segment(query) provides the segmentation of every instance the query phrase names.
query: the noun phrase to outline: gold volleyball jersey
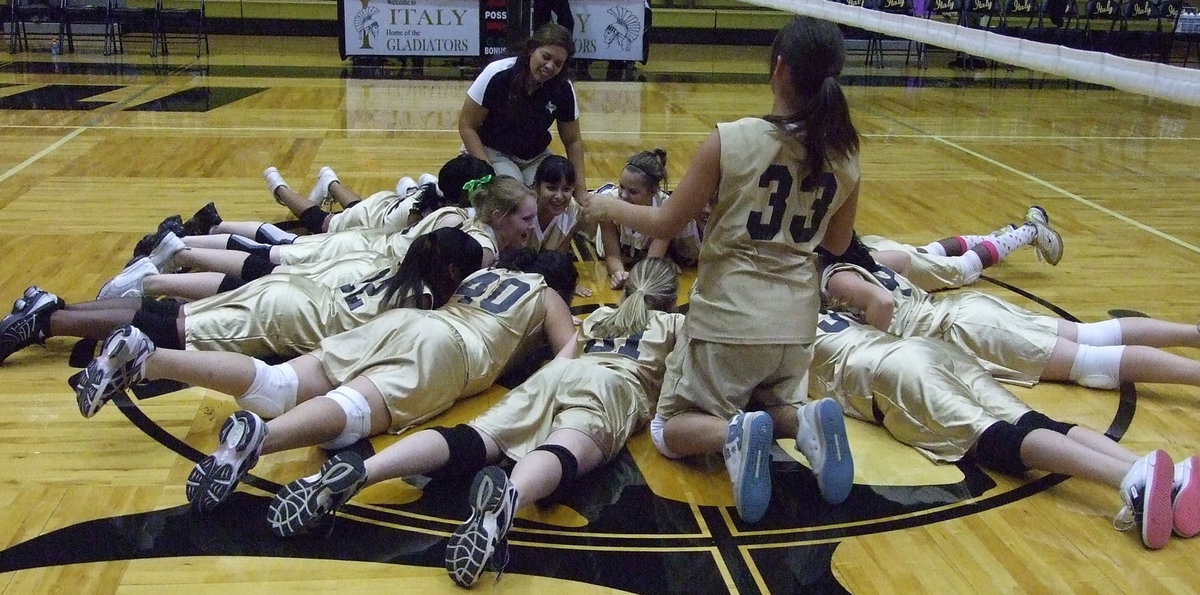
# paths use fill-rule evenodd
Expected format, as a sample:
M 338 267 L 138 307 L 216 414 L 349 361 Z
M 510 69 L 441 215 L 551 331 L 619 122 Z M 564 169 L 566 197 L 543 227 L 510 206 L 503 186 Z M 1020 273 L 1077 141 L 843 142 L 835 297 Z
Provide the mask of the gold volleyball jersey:
M 1025 385 L 1036 384 L 1044 370 L 1057 339 L 1057 319 L 1026 310 L 984 293 L 973 291 L 931 294 L 915 286 L 912 282 L 883 265 L 873 274 L 855 265 L 839 263 L 827 268 L 823 276 L 822 288 L 830 275 L 839 271 L 851 271 L 889 291 L 894 299 L 895 309 L 888 332 L 901 337 L 923 336 L 942 339 L 974 355 L 991 374 L 999 379 Z
M 721 174 L 716 203 L 710 216 L 700 255 L 700 263 L 690 299 L 688 331 L 692 339 L 733 344 L 800 344 L 812 341 L 820 304 L 817 273 L 811 257 L 814 249 L 822 241 L 829 220 L 856 187 L 860 176 L 857 155 L 833 165 L 832 170 L 822 175 L 814 192 L 801 192 L 803 147 L 781 140 L 776 125 L 758 118 L 745 118 L 732 123 L 718 124 L 721 146 Z
M 365 323 L 384 311 L 403 305 L 415 305 L 416 299 L 401 303 L 395 295 L 386 301 L 384 284 L 390 277 L 391 269 L 384 269 L 358 282 L 337 287 L 330 287 L 301 276 L 277 274 L 264 277 L 232 291 L 184 305 L 185 344 L 188 349 L 238 352 L 257 357 L 301 355 L 317 348 L 321 339 L 344 332 Z
M 984 430 L 997 421 L 1015 422 L 1031 409 L 1001 386 L 970 356 L 957 347 L 940 340 L 920 337 L 900 338 L 855 321 L 849 314 L 835 311 L 821 311 L 812 362 L 810 391 L 812 398 L 832 398 L 842 403 L 846 415 L 884 426 L 898 441 L 916 448 L 933 461 L 956 462 L 973 447 Z
M 360 376 L 367 378 L 380 390 L 392 415 L 391 431 L 399 432 L 446 409 L 457 399 L 477 393 L 492 385 L 512 356 L 527 338 L 533 336 L 545 318 L 543 291 L 547 289 L 542 276 L 501 269 L 477 271 L 465 280 L 447 305 L 432 311 L 401 309 L 389 310 L 356 329 L 321 340 L 320 349 L 311 354 L 320 359 L 328 379 L 340 385 Z
M 582 207 L 571 197 L 565 210 L 550 221 L 544 230 L 536 221 L 532 232 L 529 236 L 526 246 L 535 251 L 547 250 L 552 251 L 559 251 L 564 244 L 569 244 L 573 232 L 583 218 Z
M 345 254 L 352 252 L 364 251 L 382 254 L 387 245 L 388 234 L 378 229 L 352 229 L 334 233 L 316 234 L 298 237 L 295 242 L 289 245 L 278 246 L 279 263 L 285 265 L 292 265 L 327 261 L 336 259 Z
M 556 358 L 540 369 L 525 382 L 511 391 L 496 405 L 469 424 L 492 437 L 509 458 L 519 459 L 544 442 L 555 431 L 564 428 L 577 430 L 592 438 L 608 460 L 617 455 L 632 434 L 648 422 L 659 394 L 667 356 L 674 347 L 676 336 L 683 323 L 684 315 L 655 312 L 645 330 L 626 337 L 600 338 L 592 331 L 597 322 L 613 314 L 614 309 L 606 307 L 593 312 L 584 323 L 578 336 L 579 357 L 575 359 Z
M 378 229 L 388 233 L 397 233 L 403 231 L 407 224 L 409 214 L 414 204 L 417 193 L 411 192 L 404 196 L 391 191 L 382 191 L 373 194 L 344 210 L 330 216 L 327 232 L 336 232 L 366 228 Z
M 920 251 L 913 245 L 899 243 L 880 236 L 866 235 L 859 238 L 871 251 L 886 250 L 906 252 L 910 259 L 910 267 L 905 276 L 917 286 L 927 291 L 935 291 L 946 289 L 963 287 L 971 282 L 957 265 L 958 257 L 942 256 Z
M 402 260 L 414 240 L 418 237 L 443 227 L 459 225 L 466 228 L 467 211 L 457 207 L 442 207 L 428 214 L 416 223 L 400 232 L 389 234 L 383 250 L 384 254 L 398 262 Z
M 546 316 L 544 292 L 549 291 L 541 275 L 496 268 L 479 271 L 466 278 L 447 304 L 435 311 L 436 315 L 450 323 L 462 337 L 467 348 L 468 384 L 464 394 L 473 394 L 490 386 L 507 365 L 510 359 L 527 339 L 533 339 L 535 334 L 540 335 L 540 327 Z
M 465 217 L 464 210 L 453 207 L 444 207 L 431 213 L 411 228 L 402 232 L 388 233 L 381 229 L 353 229 L 339 232 L 298 237 L 295 243 L 279 247 L 279 264 L 292 265 L 333 260 L 352 252 L 371 252 L 395 257 L 406 252 L 413 239 L 417 236 L 437 228 L 444 218 L 452 216 Z
M 581 328 L 577 338 L 580 357 L 589 359 L 600 365 L 628 375 L 640 385 L 641 393 L 646 395 L 647 401 L 640 404 L 640 419 L 647 420 L 660 391 L 665 368 L 666 357 L 674 349 L 676 336 L 685 319 L 684 315 L 653 311 L 651 319 L 645 330 L 623 338 L 608 338 L 599 336 L 594 330 L 597 324 L 615 314 L 616 309 L 606 306 L 598 309 L 588 316 Z
M 490 250 L 494 258 L 499 258 L 500 248 L 493 229 L 487 224 L 475 218 L 469 218 L 462 224 L 460 228 L 473 238 L 477 240 L 483 248 L 485 253 Z
M 361 251 L 348 253 L 334 260 L 318 262 L 290 265 L 286 273 L 275 273 L 271 275 L 297 275 L 305 277 L 319 284 L 332 287 L 339 287 L 348 283 L 354 283 L 390 266 L 391 259 L 384 255 L 372 252 Z

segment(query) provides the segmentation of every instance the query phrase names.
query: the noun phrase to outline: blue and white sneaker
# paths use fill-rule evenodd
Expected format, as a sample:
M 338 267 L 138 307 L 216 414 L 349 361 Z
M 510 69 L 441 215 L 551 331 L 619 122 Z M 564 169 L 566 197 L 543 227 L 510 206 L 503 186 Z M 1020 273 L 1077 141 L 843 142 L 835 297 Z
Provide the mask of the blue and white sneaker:
M 470 492 L 472 514 L 468 521 L 458 527 L 449 539 L 445 555 L 445 566 L 451 579 L 460 587 L 469 588 L 475 584 L 484 570 L 490 566 L 501 573 L 507 562 L 507 535 L 516 512 L 517 491 L 501 468 L 494 466 L 488 466 L 478 472 L 474 478 Z
M 771 448 L 774 441 L 772 418 L 765 412 L 739 412 L 729 424 L 723 455 L 732 483 L 736 508 L 742 520 L 748 523 L 758 522 L 764 515 L 771 500 Z
M 806 457 L 815 476 L 823 499 L 830 504 L 839 504 L 847 498 L 854 483 L 854 469 L 852 456 L 846 433 L 842 407 L 837 401 L 827 398 L 811 402 L 799 408 L 796 447 Z
M 242 477 L 256 465 L 267 434 L 267 425 L 258 415 L 241 409 L 230 416 L 222 426 L 219 437 L 220 444 L 215 452 L 197 464 L 187 479 L 186 495 L 194 511 L 203 513 L 213 510 L 231 495 Z
M 129 325 L 114 330 L 105 340 L 98 356 L 88 364 L 75 384 L 78 405 L 81 413 L 85 418 L 92 418 L 106 402 L 145 377 L 145 363 L 155 351 L 155 345 L 142 331 Z

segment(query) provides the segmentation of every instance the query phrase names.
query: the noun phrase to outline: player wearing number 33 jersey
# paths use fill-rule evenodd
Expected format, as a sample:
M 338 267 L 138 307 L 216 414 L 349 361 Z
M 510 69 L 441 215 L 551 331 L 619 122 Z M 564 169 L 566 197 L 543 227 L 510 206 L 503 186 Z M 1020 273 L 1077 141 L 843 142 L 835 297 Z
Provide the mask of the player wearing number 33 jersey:
M 816 191 L 801 191 L 801 182 L 806 172 L 798 171 L 803 147 L 780 138 L 775 124 L 760 118 L 744 118 L 735 122 L 719 124 L 721 173 L 717 201 L 710 216 L 696 281 L 690 298 L 688 330 L 692 339 L 739 344 L 791 344 L 812 342 L 820 303 L 816 270 L 812 260 L 813 250 L 822 240 L 829 217 L 838 210 L 858 185 L 859 173 L 857 154 L 834 163 L 818 179 Z

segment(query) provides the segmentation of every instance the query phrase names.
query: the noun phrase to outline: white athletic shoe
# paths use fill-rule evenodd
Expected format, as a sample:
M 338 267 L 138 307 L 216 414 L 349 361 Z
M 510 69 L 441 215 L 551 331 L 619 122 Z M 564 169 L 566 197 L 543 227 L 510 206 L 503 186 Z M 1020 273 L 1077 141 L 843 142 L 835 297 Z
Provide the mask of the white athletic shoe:
M 1037 231 L 1033 244 L 1039 259 L 1053 266 L 1059 263 L 1063 255 L 1064 248 L 1060 234 L 1050 226 L 1047 213 L 1042 207 L 1034 205 L 1029 208 L 1025 218 L 1025 222 L 1034 225 Z
M 329 186 L 334 182 L 340 182 L 339 178 L 332 168 L 325 166 L 319 170 L 317 183 L 310 192 L 308 196 L 309 201 L 316 205 L 320 205 L 329 195 Z
M 413 189 L 417 187 L 417 182 L 410 177 L 406 176 L 401 178 L 400 178 L 396 186 L 396 194 L 403 196 L 407 196 Z
M 843 409 L 837 401 L 827 398 L 810 402 L 798 409 L 798 431 L 796 439 L 796 447 L 808 460 L 822 496 L 829 504 L 839 504 L 848 497 L 854 481 L 854 468 L 844 423 Z
M 145 277 L 159 274 L 159 270 L 149 257 L 143 257 L 136 260 L 108 282 L 104 284 L 98 293 L 97 299 L 106 299 L 122 297 L 141 297 L 143 293 L 143 281 Z
M 175 258 L 181 251 L 189 249 L 182 240 L 173 232 L 166 232 L 161 239 L 157 246 L 153 249 L 148 257 L 154 265 L 159 273 L 173 273 L 180 268 L 173 263 Z
M 427 184 L 433 184 L 437 190 L 438 178 L 434 175 L 430 173 L 426 172 L 421 174 L 418 178 L 417 182 L 418 186 L 423 186 Z M 439 191 L 440 194 L 440 188 Z
M 187 479 L 186 495 L 194 511 L 204 513 L 214 509 L 232 494 L 241 478 L 256 465 L 267 433 L 266 423 L 257 415 L 248 411 L 242 410 L 234 413 L 224 422 L 219 435 L 220 444 L 215 452 L 197 464 Z
M 276 168 L 272 166 L 267 168 L 262 172 L 265 179 L 269 190 L 277 203 L 284 204 L 276 194 L 276 190 L 280 187 L 290 187 L 284 180 L 282 176 Z
M 451 579 L 460 587 L 469 588 L 475 584 L 484 570 L 490 566 L 501 573 L 507 562 L 507 533 L 511 527 L 515 513 L 517 492 L 502 469 L 495 466 L 488 466 L 478 472 L 473 481 L 470 492 L 471 516 L 464 524 L 460 525 L 450 537 L 445 554 L 445 566 Z
M 1156 450 L 1135 462 L 1122 481 L 1120 491 L 1124 505 L 1114 520 L 1114 527 L 1123 532 L 1136 526 L 1140 528 L 1142 540 L 1147 548 L 1160 549 L 1166 546 L 1173 530 L 1174 518 L 1172 507 L 1172 495 L 1175 471 L 1174 465 L 1168 454 L 1161 450 Z
M 99 355 L 91 361 L 82 373 L 75 387 L 80 412 L 86 418 L 91 418 L 112 398 L 145 377 L 145 361 L 155 352 L 155 345 L 144 333 L 135 327 L 127 325 L 114 330 L 103 342 Z
M 758 522 L 764 515 L 771 500 L 771 447 L 773 443 L 773 421 L 766 412 L 740 412 L 729 422 L 727 437 L 723 450 L 723 455 L 732 484 L 736 507 L 740 517 L 747 523 Z

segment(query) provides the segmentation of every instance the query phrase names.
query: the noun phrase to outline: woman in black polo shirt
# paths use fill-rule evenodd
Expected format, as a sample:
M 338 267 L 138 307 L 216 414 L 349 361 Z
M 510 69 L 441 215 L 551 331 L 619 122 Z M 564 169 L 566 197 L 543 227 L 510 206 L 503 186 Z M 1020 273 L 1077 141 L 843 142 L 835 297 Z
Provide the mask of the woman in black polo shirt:
M 532 186 L 538 165 L 550 153 L 548 149 L 551 139 L 549 128 L 552 123 L 557 123 L 558 134 L 576 174 L 575 198 L 579 198 L 587 189 L 584 173 L 584 146 L 580 131 L 575 91 L 564 65 L 575 51 L 570 31 L 555 23 L 548 23 L 537 30 L 518 56 L 495 61 L 488 65 L 471 85 L 459 117 L 458 127 L 466 152 L 491 163 L 497 174 L 515 177 Z

